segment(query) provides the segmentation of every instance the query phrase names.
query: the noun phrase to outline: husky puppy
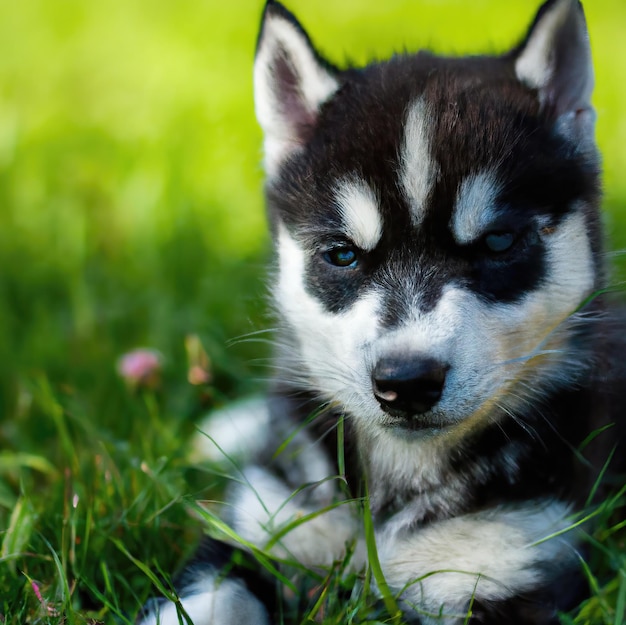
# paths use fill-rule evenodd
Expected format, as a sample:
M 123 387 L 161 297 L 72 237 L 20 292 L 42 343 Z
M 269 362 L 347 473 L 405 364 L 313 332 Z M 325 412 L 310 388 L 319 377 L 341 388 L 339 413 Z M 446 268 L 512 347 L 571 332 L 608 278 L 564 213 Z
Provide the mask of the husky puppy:
M 589 39 L 582 7 L 577 0 L 550 0 L 543 5 L 521 43 L 503 55 L 448 58 L 426 52 L 403 54 L 359 68 L 338 69 L 323 58 L 292 14 L 272 0 L 265 6 L 254 68 L 256 113 L 264 134 L 267 206 L 276 255 L 274 302 L 281 323 L 276 360 L 277 378 L 266 402 L 216 418 L 208 433 L 220 444 L 224 423 L 239 443 L 247 439 L 247 464 L 229 492 L 224 518 L 245 543 L 308 567 L 327 568 L 353 550 L 350 566 L 358 572 L 371 560 L 354 501 L 365 498 L 373 519 L 377 560 L 409 623 L 558 624 L 557 612 L 579 601 L 581 537 L 572 527 L 617 436 L 608 426 L 624 399 L 623 333 L 612 330 L 601 290 L 605 287 L 600 216 L 600 162 L 594 138 L 593 75 Z M 179 584 L 180 604 L 195 625 L 274 624 L 274 590 L 258 575 L 230 561 L 230 545 L 207 540 L 183 574 Z M 163 601 L 150 604 L 139 619 L 142 624 L 179 624 L 180 606 Z

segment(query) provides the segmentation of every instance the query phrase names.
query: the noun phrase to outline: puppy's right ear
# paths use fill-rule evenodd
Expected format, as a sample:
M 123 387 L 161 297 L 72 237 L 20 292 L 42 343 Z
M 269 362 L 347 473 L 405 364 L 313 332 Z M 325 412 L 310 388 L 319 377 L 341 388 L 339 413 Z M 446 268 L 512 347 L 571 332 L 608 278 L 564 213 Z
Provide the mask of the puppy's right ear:
M 254 67 L 254 83 L 256 116 L 264 132 L 265 169 L 269 176 L 276 173 L 281 163 L 309 139 L 316 124 L 320 108 L 335 92 L 339 86 L 338 71 L 319 55 L 308 36 L 294 16 L 279 3 L 269 0 L 263 14 Z

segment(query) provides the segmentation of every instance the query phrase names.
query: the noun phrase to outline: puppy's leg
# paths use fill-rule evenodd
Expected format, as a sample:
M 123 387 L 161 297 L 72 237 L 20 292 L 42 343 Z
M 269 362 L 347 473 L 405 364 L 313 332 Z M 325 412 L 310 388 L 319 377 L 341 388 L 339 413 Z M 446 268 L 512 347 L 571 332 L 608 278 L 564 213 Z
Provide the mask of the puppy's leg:
M 377 531 L 378 552 L 387 582 L 400 596 L 409 613 L 419 614 L 420 623 L 463 624 L 471 607 L 475 615 L 471 622 L 499 625 L 503 622 L 538 625 L 556 623 L 556 608 L 567 608 L 565 595 L 571 593 L 572 572 L 577 568 L 574 531 L 549 537 L 567 528 L 569 508 L 565 503 L 557 501 L 542 501 L 499 507 L 442 521 L 422 528 L 413 528 L 401 519 L 393 518 Z M 527 604 L 529 616 L 525 619 L 520 608 L 521 603 Z M 516 618 L 509 618 L 509 610 Z
M 346 552 L 346 545 L 353 541 L 357 532 L 357 526 L 352 507 L 347 501 L 336 504 L 330 482 L 326 481 L 295 492 L 279 478 L 259 466 L 249 466 L 243 473 L 245 480 L 231 491 L 231 517 L 229 521 L 234 529 L 242 538 L 262 548 L 266 547 L 273 536 L 291 526 L 271 549 L 272 555 L 289 560 L 294 560 L 305 566 L 314 567 L 327 567 L 337 560 L 342 560 Z M 306 522 L 299 522 L 305 516 Z

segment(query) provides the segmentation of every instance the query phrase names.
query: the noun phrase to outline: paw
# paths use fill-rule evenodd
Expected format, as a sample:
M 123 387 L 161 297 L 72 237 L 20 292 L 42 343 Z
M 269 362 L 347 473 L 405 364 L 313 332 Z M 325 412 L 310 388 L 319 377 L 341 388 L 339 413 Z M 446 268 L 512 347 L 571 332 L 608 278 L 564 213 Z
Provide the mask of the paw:
M 196 582 L 181 593 L 179 604 L 164 600 L 151 600 L 144 607 L 136 622 L 136 625 L 238 625 L 246 624 L 271 625 L 266 609 L 258 599 L 248 591 L 243 583 L 236 579 L 217 580 L 213 575 Z

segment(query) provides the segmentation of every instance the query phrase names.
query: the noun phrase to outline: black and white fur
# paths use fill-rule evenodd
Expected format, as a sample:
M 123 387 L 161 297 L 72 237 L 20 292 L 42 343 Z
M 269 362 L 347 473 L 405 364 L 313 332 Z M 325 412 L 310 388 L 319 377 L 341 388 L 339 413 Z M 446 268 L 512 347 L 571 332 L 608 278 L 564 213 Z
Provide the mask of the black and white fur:
M 583 590 L 577 575 L 582 549 L 579 533 L 569 529 L 617 437 L 617 426 L 596 437 L 583 456 L 577 448 L 593 431 L 612 423 L 624 399 L 623 332 L 616 330 L 600 292 L 605 285 L 600 217 L 600 162 L 594 139 L 593 73 L 588 32 L 578 0 L 550 0 L 542 6 L 522 43 L 504 55 L 446 58 L 426 52 L 399 55 L 363 68 L 338 69 L 322 58 L 294 16 L 272 0 L 265 6 L 254 71 L 256 114 L 263 129 L 268 212 L 276 253 L 274 301 L 281 323 L 276 360 L 276 379 L 267 401 L 229 410 L 207 423 L 214 456 L 238 454 L 248 463 L 230 491 L 224 518 L 245 541 L 264 549 L 276 531 L 297 517 L 325 509 L 271 543 L 271 554 L 315 568 L 328 567 L 354 549 L 350 567 L 362 570 L 369 559 L 354 504 L 331 506 L 346 495 L 338 485 L 337 443 L 345 440 L 345 476 L 354 498 L 368 493 L 381 567 L 409 622 L 456 624 L 469 623 L 557 623 L 557 610 L 570 608 Z M 220 574 L 228 546 L 213 542 L 188 566 L 180 584 L 181 603 L 196 625 L 268 624 L 274 622 L 268 594 L 248 573 Z M 176 605 L 160 601 L 140 616 L 142 625 L 179 623 Z

